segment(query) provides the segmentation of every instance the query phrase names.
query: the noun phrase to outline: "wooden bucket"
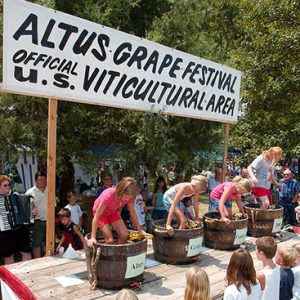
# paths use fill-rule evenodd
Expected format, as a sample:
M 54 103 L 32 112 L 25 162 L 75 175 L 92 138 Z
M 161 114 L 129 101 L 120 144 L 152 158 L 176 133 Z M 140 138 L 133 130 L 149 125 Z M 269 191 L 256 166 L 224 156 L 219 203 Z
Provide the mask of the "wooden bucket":
M 153 222 L 153 243 L 154 255 L 155 259 L 159 261 L 164 263 L 175 264 L 187 264 L 195 262 L 199 259 L 200 249 L 202 245 L 203 233 L 203 225 L 199 228 L 190 229 L 186 229 L 180 230 L 175 228 L 179 228 L 178 223 L 172 224 L 175 233 L 171 236 L 168 235 L 166 228 L 166 220 L 158 220 Z
M 87 246 L 85 250 L 86 256 L 86 261 L 89 281 L 92 286 L 95 285 L 102 288 L 111 289 L 119 289 L 125 287 L 129 287 L 131 283 L 142 281 L 146 258 L 147 244 L 147 238 L 137 242 L 129 242 L 125 244 L 119 245 L 116 244 L 110 245 L 104 243 L 104 238 L 96 240 L 99 241 L 91 248 Z M 85 239 L 90 239 L 90 233 L 86 235 Z M 94 273 L 98 279 L 94 282 L 95 278 Z
M 246 204 L 244 207 L 245 213 L 247 213 L 249 218 L 248 227 L 248 235 L 255 237 L 270 236 L 274 236 L 280 231 L 283 219 L 283 214 L 284 210 L 283 207 L 277 205 L 272 209 L 260 209 L 260 204 Z
M 225 224 L 225 222 L 220 219 L 220 214 L 216 212 L 209 212 L 203 215 L 204 231 L 204 242 L 205 246 L 215 249 L 223 250 L 227 250 L 239 248 L 241 244 L 245 241 L 248 221 L 248 216 L 244 219 L 240 220 L 231 220 L 230 224 Z
M 84 212 L 82 225 L 86 228 L 87 231 L 85 232 L 91 232 L 91 228 L 93 216 L 92 208 L 93 210 L 94 201 L 96 200 L 96 196 L 93 196 L 81 195 L 81 202 L 80 204 L 83 212 Z

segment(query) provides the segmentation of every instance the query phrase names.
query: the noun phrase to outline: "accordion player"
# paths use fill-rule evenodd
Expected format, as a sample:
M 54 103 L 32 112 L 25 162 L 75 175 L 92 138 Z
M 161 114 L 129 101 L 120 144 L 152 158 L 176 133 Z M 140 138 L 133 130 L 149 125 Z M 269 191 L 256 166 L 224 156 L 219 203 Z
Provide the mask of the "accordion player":
M 28 225 L 34 223 L 34 217 L 32 213 L 33 205 L 34 207 L 33 197 L 28 195 L 13 193 L 6 197 L 0 196 L 0 231 L 14 230 L 14 229 L 19 227 L 19 225 Z

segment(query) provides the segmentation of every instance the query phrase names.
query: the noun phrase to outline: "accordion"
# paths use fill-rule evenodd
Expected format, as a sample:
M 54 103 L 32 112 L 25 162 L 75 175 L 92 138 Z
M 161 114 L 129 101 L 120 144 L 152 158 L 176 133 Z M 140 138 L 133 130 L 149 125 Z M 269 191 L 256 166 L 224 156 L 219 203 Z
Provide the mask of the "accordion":
M 12 230 L 20 225 L 26 225 L 34 223 L 34 217 L 32 213 L 32 209 L 34 208 L 34 202 L 32 196 L 21 194 L 13 193 L 7 197 L 0 196 L 0 231 Z

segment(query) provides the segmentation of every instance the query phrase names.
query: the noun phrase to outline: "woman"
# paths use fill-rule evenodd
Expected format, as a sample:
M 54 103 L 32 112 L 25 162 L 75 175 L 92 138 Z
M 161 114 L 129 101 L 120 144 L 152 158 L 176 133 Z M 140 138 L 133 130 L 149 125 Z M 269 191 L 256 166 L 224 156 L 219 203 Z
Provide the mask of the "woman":
M 118 235 L 117 244 L 123 244 L 127 242 L 128 236 L 128 231 L 120 215 L 120 209 L 125 205 L 127 205 L 130 213 L 131 218 L 139 233 L 143 235 L 145 233 L 139 223 L 134 207 L 134 200 L 139 192 L 139 188 L 136 181 L 130 177 L 125 177 L 118 183 L 116 187 L 107 188 L 95 201 L 93 208 L 94 215 L 92 223 L 92 227 L 91 238 L 88 242 L 88 246 L 92 247 L 95 242 L 96 244 L 96 237 L 98 226 L 101 231 L 107 244 L 113 244 L 114 242 L 112 231 L 110 225 L 111 225 Z
M 28 226 L 22 225 L 17 225 L 16 222 L 15 215 L 13 214 L 14 210 L 10 189 L 11 183 L 9 177 L 6 175 L 0 175 L 0 257 L 4 257 L 4 264 L 10 264 L 15 262 L 14 257 L 14 253 L 20 251 L 22 257 L 22 261 L 30 260 L 31 258 L 29 236 L 29 230 Z
M 253 194 L 259 199 L 260 203 L 260 207 L 264 209 L 268 209 L 270 204 L 271 198 L 270 189 L 272 181 L 276 186 L 281 187 L 281 185 L 276 180 L 274 174 L 276 165 L 279 161 L 282 155 L 282 149 L 279 147 L 272 147 L 260 155 L 249 165 L 247 169 L 252 182 L 254 186 L 253 189 Z

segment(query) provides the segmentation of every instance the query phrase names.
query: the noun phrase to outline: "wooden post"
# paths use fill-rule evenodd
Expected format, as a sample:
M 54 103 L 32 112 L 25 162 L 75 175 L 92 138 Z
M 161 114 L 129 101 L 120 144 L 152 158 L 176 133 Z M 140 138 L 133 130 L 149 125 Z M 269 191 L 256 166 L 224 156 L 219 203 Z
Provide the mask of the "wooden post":
M 46 242 L 46 255 L 50 255 L 54 254 L 55 240 L 55 213 L 56 191 L 56 142 L 57 120 L 57 112 L 58 100 L 56 99 L 49 98 L 48 111 L 48 134 L 47 173 L 47 209 Z
M 222 182 L 224 182 L 226 178 L 227 162 L 228 151 L 229 141 L 229 130 L 230 124 L 228 123 L 224 123 L 224 146 L 223 153 L 222 170 L 222 179 L 221 177 Z

